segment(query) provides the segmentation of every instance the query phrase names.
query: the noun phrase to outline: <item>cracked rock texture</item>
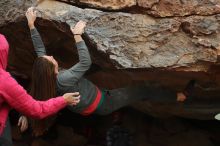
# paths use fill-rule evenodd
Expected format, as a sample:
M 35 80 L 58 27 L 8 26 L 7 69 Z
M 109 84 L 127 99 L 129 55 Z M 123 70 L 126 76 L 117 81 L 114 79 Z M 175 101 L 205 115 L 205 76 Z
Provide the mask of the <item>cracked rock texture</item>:
M 91 7 L 101 8 L 103 9 L 116 10 L 129 7 L 136 5 L 136 0 L 77 0 L 79 1 L 73 0 L 62 0 L 60 1 L 76 4 L 87 5 Z
M 218 0 L 147 0 L 149 1 L 143 0 L 138 0 L 138 6 L 142 7 L 147 9 L 147 13 L 158 17 L 177 16 L 199 15 L 211 15 L 218 14 L 220 11 L 220 1 Z
M 88 73 L 87 77 L 99 86 L 105 88 L 117 88 L 137 83 L 141 81 L 146 81 L 155 83 L 177 91 L 183 90 L 188 81 L 192 79 L 197 79 L 197 85 L 195 94 L 196 98 L 190 98 L 188 102 L 184 104 L 166 102 L 161 99 L 162 104 L 149 101 L 134 105 L 139 109 L 148 113 L 158 116 L 167 114 L 199 119 L 213 119 L 213 115 L 220 111 L 219 93 L 220 93 L 219 59 L 220 51 L 220 12 L 219 1 L 211 0 L 170 1 L 166 0 L 152 0 L 146 1 L 140 0 L 134 1 L 130 0 L 119 1 L 85 0 L 60 2 L 51 0 L 50 1 L 44 0 L 37 5 L 38 16 L 36 24 L 45 44 L 48 53 L 54 56 L 58 61 L 61 67 L 69 67 L 78 61 L 78 56 L 69 27 L 75 24 L 78 20 L 83 20 L 87 22 L 86 32 L 83 36 L 89 48 L 93 61 L 93 65 Z M 0 32 L 5 34 L 10 44 L 9 65 L 8 70 L 24 74 L 30 78 L 32 64 L 36 56 L 34 52 L 29 32 L 24 15 L 27 8 L 36 5 L 36 1 L 14 0 L 4 0 L 0 2 L 1 7 L 0 10 Z
M 75 24 L 78 20 L 82 19 L 88 22 L 88 26 L 86 32 L 90 41 L 96 46 L 98 51 L 107 54 L 109 59 L 115 62 L 118 68 L 170 68 L 189 67 L 192 65 L 198 65 L 202 61 L 209 63 L 217 63 L 217 51 L 219 47 L 219 15 L 207 16 L 194 16 L 183 18 L 172 18 L 156 19 L 148 15 L 121 13 L 110 13 L 88 9 L 81 9 L 68 5 L 55 2 L 45 2 L 39 5 L 39 10 L 43 13 L 40 17 L 44 19 L 53 20 L 66 23 L 70 25 Z M 207 70 L 209 66 L 205 65 L 200 66 L 200 69 L 195 68 L 191 70 Z

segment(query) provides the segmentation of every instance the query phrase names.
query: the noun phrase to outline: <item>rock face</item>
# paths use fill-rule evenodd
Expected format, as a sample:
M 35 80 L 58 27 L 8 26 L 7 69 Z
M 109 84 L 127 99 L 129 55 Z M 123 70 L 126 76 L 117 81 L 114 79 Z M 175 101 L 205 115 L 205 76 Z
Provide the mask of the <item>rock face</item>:
M 136 5 L 136 0 L 77 0 L 79 1 L 71 0 L 62 0 L 60 1 L 76 4 L 76 3 L 79 4 L 88 5 L 92 7 L 100 8 L 105 9 L 116 10 L 125 8 L 130 7 Z
M 157 102 L 149 101 L 138 104 L 138 109 L 157 116 L 169 114 L 198 119 L 212 119 L 214 114 L 220 111 L 219 101 L 220 85 L 219 67 L 220 43 L 220 26 L 219 1 L 168 1 L 164 0 L 138 1 L 90 1 L 86 0 L 61 2 L 44 0 L 37 6 L 38 18 L 36 24 L 44 42 L 48 53 L 54 56 L 62 67 L 69 67 L 77 62 L 78 56 L 69 27 L 73 25 L 79 20 L 83 20 L 87 22 L 87 27 L 85 33 L 84 38 L 89 48 L 93 61 L 93 65 L 87 77 L 99 86 L 103 88 L 117 88 L 137 83 L 144 80 L 145 81 L 159 84 L 177 91 L 183 90 L 187 82 L 192 79 L 197 79 L 197 85 L 195 95 L 198 98 L 189 99 L 189 102 L 182 105 L 175 102 L 171 104 L 166 102 L 161 99 L 162 104 Z M 36 56 L 34 52 L 29 32 L 24 15 L 27 7 L 36 5 L 35 1 L 29 1 L 5 0 L 0 2 L 1 5 L 0 12 L 2 19 L 0 19 L 0 32 L 6 35 L 10 44 L 9 65 L 9 70 L 18 72 L 26 75 L 30 78 L 32 64 Z M 104 9 L 119 10 L 133 6 L 132 7 L 144 9 L 140 14 L 138 10 L 134 13 L 118 12 L 105 12 Z M 103 7 L 103 11 L 92 9 L 82 9 L 74 6 L 73 5 L 87 6 L 99 9 Z M 185 17 L 169 17 L 171 16 L 187 16 Z
M 182 16 L 195 15 L 193 14 L 200 15 L 212 15 L 216 14 L 220 12 L 220 1 L 218 0 L 175 0 L 151 0 L 147 1 L 143 0 L 138 0 L 138 4 L 139 6 L 144 8 L 149 9 L 147 12 L 152 15 L 160 17 L 175 16 Z
M 68 5 L 55 2 L 48 2 L 41 3 L 38 8 L 43 13 L 40 18 L 63 22 L 71 25 L 75 24 L 77 20 L 82 19 L 86 20 L 88 23 L 87 31 L 86 32 L 90 41 L 98 47 L 96 49 L 108 55 L 108 58 L 116 62 L 118 68 L 167 68 L 190 67 L 190 64 L 196 65 L 201 61 L 205 61 L 209 63 L 217 63 L 217 50 L 219 46 L 219 26 L 218 15 L 210 16 L 206 17 L 202 16 L 196 16 L 188 17 L 183 19 L 179 18 L 169 19 L 170 18 L 162 19 L 155 19 L 146 15 L 121 13 L 107 13 L 99 11 L 95 11 L 90 9 L 79 9 Z M 199 71 L 207 67 L 205 64 L 202 69 L 193 68 Z
M 77 0 L 79 1 L 73 0 L 60 0 L 71 4 L 76 4 L 81 6 L 85 6 L 95 8 L 107 10 L 120 10 L 125 8 L 129 10 L 129 8 L 133 7 L 140 11 L 140 8 L 143 13 L 152 15 L 156 17 L 162 17 L 179 16 L 200 15 L 202 16 L 207 15 L 211 15 L 218 14 L 220 11 L 220 4 L 219 0 L 110 0 Z

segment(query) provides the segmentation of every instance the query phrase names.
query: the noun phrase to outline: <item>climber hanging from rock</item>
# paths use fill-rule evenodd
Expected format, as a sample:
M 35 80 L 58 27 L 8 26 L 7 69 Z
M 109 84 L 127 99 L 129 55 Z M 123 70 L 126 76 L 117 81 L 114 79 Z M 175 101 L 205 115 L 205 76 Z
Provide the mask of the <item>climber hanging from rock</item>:
M 143 84 L 130 86 L 128 87 L 112 90 L 103 90 L 98 87 L 90 81 L 83 76 L 90 67 L 92 63 L 89 51 L 82 37 L 86 24 L 84 21 L 77 22 L 75 26 L 70 28 L 78 51 L 79 58 L 79 62 L 68 69 L 59 71 L 57 61 L 53 57 L 46 54 L 46 50 L 41 38 L 34 24 L 36 19 L 36 12 L 33 7 L 32 7 L 27 10 L 26 15 L 28 21 L 28 25 L 30 29 L 31 36 L 37 57 L 34 63 L 32 73 L 32 80 L 30 94 L 36 99 L 41 100 L 45 100 L 55 96 L 56 95 L 61 95 L 67 92 L 79 92 L 81 96 L 80 102 L 75 106 L 69 106 L 69 110 L 73 112 L 78 113 L 85 116 L 91 114 L 106 115 L 111 113 L 117 110 L 122 107 L 126 106 L 137 101 L 144 100 L 159 100 L 164 98 L 171 102 L 182 101 L 186 100 L 186 94 L 188 91 L 176 94 L 176 92 L 166 88 L 153 86 L 150 84 L 143 82 Z M 33 128 L 33 132 L 37 135 L 43 134 L 45 128 L 41 128 L 41 130 Z M 47 80 L 44 80 L 46 75 Z

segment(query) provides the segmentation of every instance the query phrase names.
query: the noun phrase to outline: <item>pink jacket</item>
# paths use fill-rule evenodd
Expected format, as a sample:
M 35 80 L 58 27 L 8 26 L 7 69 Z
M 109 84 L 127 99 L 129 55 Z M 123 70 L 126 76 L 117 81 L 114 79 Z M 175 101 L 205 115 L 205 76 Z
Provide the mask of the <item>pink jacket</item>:
M 50 115 L 54 114 L 67 105 L 67 104 L 63 97 L 52 98 L 52 99 L 45 101 L 37 101 L 32 98 L 10 75 L 9 73 L 4 70 L 6 70 L 8 55 L 9 46 L 7 41 L 4 36 L 0 34 L 0 135 L 1 135 L 4 129 L 10 108 L 14 108 L 19 112 L 20 112 L 25 115 L 29 116 L 33 118 L 40 119 L 44 118 Z

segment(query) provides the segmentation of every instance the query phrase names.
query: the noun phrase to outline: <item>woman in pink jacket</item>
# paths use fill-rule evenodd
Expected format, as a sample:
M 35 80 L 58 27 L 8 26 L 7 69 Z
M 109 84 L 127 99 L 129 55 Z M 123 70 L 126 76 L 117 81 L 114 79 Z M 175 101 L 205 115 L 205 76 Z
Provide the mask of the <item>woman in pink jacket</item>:
M 5 37 L 1 34 L 0 35 L 0 135 L 1 139 L 3 137 L 8 140 L 11 141 L 10 129 L 10 126 L 8 122 L 8 114 L 10 109 L 13 108 L 17 110 L 19 112 L 27 116 L 29 116 L 36 119 L 42 119 L 46 117 L 54 114 L 64 107 L 68 104 L 73 106 L 79 103 L 80 99 L 79 100 L 80 97 L 78 92 L 65 94 L 62 96 L 55 98 L 50 99 L 46 101 L 37 101 L 32 98 L 11 76 L 6 70 L 7 64 L 9 45 Z

